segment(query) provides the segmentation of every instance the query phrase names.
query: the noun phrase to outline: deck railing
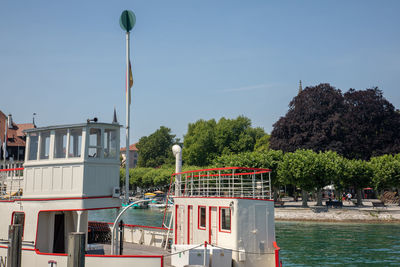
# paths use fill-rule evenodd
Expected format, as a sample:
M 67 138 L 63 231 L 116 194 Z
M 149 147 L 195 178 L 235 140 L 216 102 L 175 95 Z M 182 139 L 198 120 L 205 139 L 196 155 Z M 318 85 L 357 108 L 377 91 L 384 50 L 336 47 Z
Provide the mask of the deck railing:
M 178 196 L 194 197 L 198 196 L 209 197 L 238 197 L 245 198 L 268 199 L 272 199 L 271 186 L 270 170 L 268 169 L 245 168 L 239 167 L 228 167 L 226 168 L 219 168 L 191 171 L 173 174 L 173 178 L 179 182 L 180 179 L 180 185 L 176 188 L 181 188 L 181 192 L 173 192 L 173 195 Z
M 6 162 L 5 164 L 3 163 L 0 164 L 0 199 L 13 199 L 18 198 L 22 195 L 23 179 L 23 162 Z

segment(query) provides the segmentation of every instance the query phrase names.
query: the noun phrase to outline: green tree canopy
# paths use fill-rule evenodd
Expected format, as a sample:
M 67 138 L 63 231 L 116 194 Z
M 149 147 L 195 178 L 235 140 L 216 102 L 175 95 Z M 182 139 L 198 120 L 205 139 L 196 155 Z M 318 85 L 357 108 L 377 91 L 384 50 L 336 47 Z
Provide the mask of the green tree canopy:
M 203 120 L 199 120 L 194 123 L 189 124 L 187 133 L 184 137 L 183 158 L 186 164 L 205 166 L 211 164 L 214 158 L 221 155 L 227 154 L 244 152 L 249 151 L 253 151 L 258 140 L 266 135 L 262 128 L 255 128 L 251 127 L 251 120 L 243 116 L 240 116 L 235 119 L 227 119 L 223 117 L 217 122 L 213 119 L 207 121 Z M 266 142 L 264 139 L 264 145 Z
M 370 161 L 373 172 L 373 181 L 375 188 L 380 189 L 395 187 L 400 187 L 400 153 L 394 156 L 390 155 L 385 155 L 376 157 L 372 157 Z
M 171 135 L 171 129 L 162 126 L 157 130 L 148 136 L 142 137 L 139 141 L 137 145 L 138 151 L 138 167 L 158 167 L 164 164 L 173 163 L 174 160 L 171 148 L 175 141 L 175 135 Z

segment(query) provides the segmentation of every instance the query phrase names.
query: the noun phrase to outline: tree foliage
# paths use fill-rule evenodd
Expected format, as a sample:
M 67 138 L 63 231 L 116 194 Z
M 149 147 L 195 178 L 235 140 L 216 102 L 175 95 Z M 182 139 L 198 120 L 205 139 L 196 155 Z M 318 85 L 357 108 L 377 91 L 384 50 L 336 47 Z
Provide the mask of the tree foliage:
M 377 88 L 357 91 L 353 89 L 342 95 L 341 91 L 327 84 L 320 85 L 306 88 L 290 102 L 287 114 L 279 119 L 274 125 L 270 140 L 270 148 L 275 149 L 280 149 L 286 152 L 293 152 L 297 149 L 311 149 L 316 152 L 331 150 L 347 157 L 367 160 L 371 157 L 388 153 L 400 153 L 400 114 L 396 112 L 393 105 L 383 97 L 382 91 Z
M 258 140 L 266 135 L 263 129 L 251 127 L 251 120 L 243 116 L 240 116 L 235 119 L 227 119 L 223 117 L 217 122 L 213 119 L 207 121 L 203 120 L 199 120 L 194 123 L 189 123 L 187 134 L 184 136 L 183 159 L 186 164 L 204 166 L 211 164 L 213 160 L 218 156 L 227 154 L 244 152 L 249 151 L 253 151 Z M 266 146 L 266 139 L 262 145 Z
M 396 112 L 394 106 L 383 97 L 382 91 L 376 88 L 357 91 L 352 88 L 344 94 L 346 109 L 343 115 L 343 121 L 345 132 L 344 153 L 346 157 L 368 160 L 372 156 L 376 156 L 386 154 L 400 152 L 400 114 Z
M 328 84 L 322 84 L 312 87 L 307 87 L 292 100 L 289 105 L 289 110 L 285 116 L 280 118 L 274 125 L 270 140 L 270 145 L 271 149 L 280 149 L 286 152 L 293 152 L 299 149 L 310 149 L 314 151 L 324 151 L 329 150 L 341 152 L 343 139 L 342 130 L 340 119 L 344 109 L 344 101 L 341 92 Z
M 400 187 L 400 153 L 394 156 L 390 155 L 385 155 L 376 157 L 372 157 L 370 161 L 373 172 L 373 179 L 374 185 L 376 189 L 382 189 L 394 187 Z
M 157 130 L 148 136 L 142 137 L 139 141 L 137 145 L 138 151 L 138 167 L 158 167 L 164 164 L 170 164 L 174 162 L 174 160 L 171 148 L 175 141 L 175 135 L 171 135 L 171 129 L 162 126 Z

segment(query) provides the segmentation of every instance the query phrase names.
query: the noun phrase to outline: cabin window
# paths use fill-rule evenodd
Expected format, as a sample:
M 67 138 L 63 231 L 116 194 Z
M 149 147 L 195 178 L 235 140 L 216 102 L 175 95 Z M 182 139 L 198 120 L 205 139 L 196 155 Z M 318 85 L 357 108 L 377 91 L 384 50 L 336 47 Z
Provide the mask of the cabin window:
M 206 227 L 206 207 L 204 206 L 200 206 L 198 212 L 198 228 L 201 229 L 205 229 Z
M 224 208 L 220 207 L 220 231 L 231 231 L 231 213 L 230 208 Z
M 72 158 L 75 157 L 81 157 L 81 153 L 82 135 L 82 129 L 80 128 L 78 129 L 71 129 L 70 131 L 69 140 L 69 153 L 68 157 Z
M 50 131 L 46 131 L 48 132 L 43 132 L 41 133 L 40 150 L 40 159 L 49 159 L 50 147 Z
M 55 131 L 55 136 L 54 153 L 54 157 L 57 158 L 64 158 L 66 157 L 67 139 L 67 130 L 59 130 Z
M 38 144 L 38 137 L 37 133 L 30 133 L 29 136 L 29 153 L 28 160 L 37 160 Z
M 89 145 L 88 156 L 97 158 L 100 157 L 101 151 L 101 129 L 95 128 L 90 128 L 89 133 Z
M 104 132 L 104 157 L 107 158 L 116 158 L 117 154 L 117 137 L 116 130 L 114 129 L 105 129 Z

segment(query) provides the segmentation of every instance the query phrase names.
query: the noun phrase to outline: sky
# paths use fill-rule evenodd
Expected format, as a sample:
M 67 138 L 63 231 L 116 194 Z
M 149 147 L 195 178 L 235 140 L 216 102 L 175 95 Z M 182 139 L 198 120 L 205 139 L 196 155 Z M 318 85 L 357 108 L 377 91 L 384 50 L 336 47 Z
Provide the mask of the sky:
M 396 108 L 400 108 L 400 1 L 319 1 L 238 1 L 234 0 L 170 1 L 98 1 L 22 1 L 0 0 L 0 110 L 7 114 L 11 113 L 17 123 L 31 122 L 33 112 L 38 126 L 44 126 L 84 122 L 89 118 L 98 117 L 101 122 L 112 122 L 114 106 L 116 108 L 119 122 L 125 126 L 125 34 L 118 23 L 122 10 L 129 9 L 136 14 L 136 24 L 131 34 L 131 57 L 134 81 L 131 110 L 131 143 L 154 132 L 161 126 L 169 127 L 176 136 L 182 139 L 189 124 L 201 119 L 235 118 L 240 115 L 251 118 L 253 127 L 262 127 L 269 134 L 273 128 L 273 124 L 287 112 L 289 103 L 297 93 L 300 79 L 305 87 L 327 82 L 346 93 L 349 88 L 362 89 L 378 86 L 387 98 Z M 121 145 L 125 145 L 125 138 L 121 138 Z

